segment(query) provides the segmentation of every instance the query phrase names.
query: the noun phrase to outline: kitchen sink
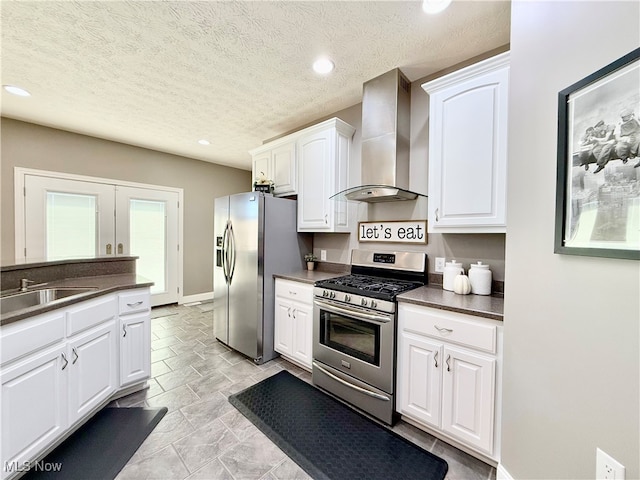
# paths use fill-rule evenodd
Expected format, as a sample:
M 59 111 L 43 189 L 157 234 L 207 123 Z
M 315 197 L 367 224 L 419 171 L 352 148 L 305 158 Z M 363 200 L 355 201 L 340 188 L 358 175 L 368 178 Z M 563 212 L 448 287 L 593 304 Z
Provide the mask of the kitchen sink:
M 56 300 L 86 293 L 96 290 L 98 287 L 60 287 L 56 288 L 49 288 L 13 293 L 0 297 L 0 314 L 5 314 L 40 305 L 43 305 Z

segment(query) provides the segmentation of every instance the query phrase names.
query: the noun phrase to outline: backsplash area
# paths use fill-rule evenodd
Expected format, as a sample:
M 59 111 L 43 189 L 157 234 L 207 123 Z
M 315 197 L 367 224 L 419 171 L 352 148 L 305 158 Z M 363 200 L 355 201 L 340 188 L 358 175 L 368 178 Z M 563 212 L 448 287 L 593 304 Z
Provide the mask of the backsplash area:
M 427 252 L 428 262 L 429 282 L 435 284 L 442 284 L 442 274 L 435 272 L 435 257 L 445 257 L 447 262 L 453 259 L 463 264 L 463 268 L 468 271 L 470 264 L 480 262 L 489 265 L 493 275 L 494 291 L 499 292 L 504 292 L 505 250 L 505 234 L 428 234 L 428 245 L 376 243 L 372 242 L 358 242 L 355 230 L 353 234 L 314 234 L 314 252 L 320 260 L 322 250 L 326 250 L 326 262 L 350 264 L 350 257 L 352 249 L 374 250 L 384 252 L 397 250 Z M 430 275 L 434 275 L 433 282 Z

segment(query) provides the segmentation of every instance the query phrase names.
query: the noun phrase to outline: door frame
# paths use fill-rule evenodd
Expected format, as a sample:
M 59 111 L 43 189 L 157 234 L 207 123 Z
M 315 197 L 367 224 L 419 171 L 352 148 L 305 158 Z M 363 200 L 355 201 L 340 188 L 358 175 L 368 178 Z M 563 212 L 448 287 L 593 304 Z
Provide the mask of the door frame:
M 105 184 L 112 185 L 116 187 L 121 186 L 171 192 L 177 193 L 179 202 L 178 213 L 178 261 L 177 269 L 178 303 L 182 304 L 184 300 L 183 275 L 183 247 L 184 217 L 183 213 L 184 197 L 184 190 L 180 188 L 149 184 L 99 177 L 33 169 L 21 167 L 14 167 L 14 199 L 15 257 L 16 263 L 24 263 L 24 250 L 26 246 L 25 229 L 26 222 L 25 213 L 25 177 L 29 175 Z

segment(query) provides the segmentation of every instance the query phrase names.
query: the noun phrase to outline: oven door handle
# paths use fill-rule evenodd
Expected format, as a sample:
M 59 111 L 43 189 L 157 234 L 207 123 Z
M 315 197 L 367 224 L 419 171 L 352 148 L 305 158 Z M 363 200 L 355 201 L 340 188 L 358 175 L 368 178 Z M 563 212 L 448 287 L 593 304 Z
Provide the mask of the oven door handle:
M 321 301 L 315 299 L 314 304 L 321 308 L 331 312 L 336 313 L 347 315 L 355 318 L 367 321 L 381 323 L 389 323 L 392 319 L 388 316 L 376 315 L 341 307 Z
M 331 378 L 344 385 L 359 392 L 377 399 L 385 401 L 390 401 L 390 398 L 388 397 L 358 386 L 352 384 L 342 379 L 323 368 L 317 362 L 313 361 L 312 364 L 313 366 Z

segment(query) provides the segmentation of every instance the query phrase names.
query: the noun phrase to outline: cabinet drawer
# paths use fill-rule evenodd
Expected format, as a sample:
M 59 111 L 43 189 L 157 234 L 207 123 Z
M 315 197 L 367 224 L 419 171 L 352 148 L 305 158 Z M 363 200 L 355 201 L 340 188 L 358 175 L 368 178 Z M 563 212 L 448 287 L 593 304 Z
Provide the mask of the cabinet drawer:
M 148 290 L 137 290 L 119 294 L 119 311 L 120 315 L 145 311 L 150 309 L 150 294 Z
M 69 309 L 66 314 L 67 326 L 67 335 L 70 336 L 116 317 L 117 313 L 116 295 L 110 295 L 85 302 Z
M 23 320 L 4 326 L 0 330 L 0 363 L 4 364 L 35 351 L 63 340 L 65 336 L 64 312 L 53 312 L 44 314 L 28 319 Z
M 308 304 L 311 304 L 313 300 L 313 285 L 292 281 L 276 279 L 275 295 Z
M 472 316 L 448 311 L 410 305 L 400 305 L 399 314 L 402 319 L 401 324 L 403 329 L 449 342 L 473 348 L 490 353 L 496 354 L 497 330 L 495 325 L 486 324 Z

